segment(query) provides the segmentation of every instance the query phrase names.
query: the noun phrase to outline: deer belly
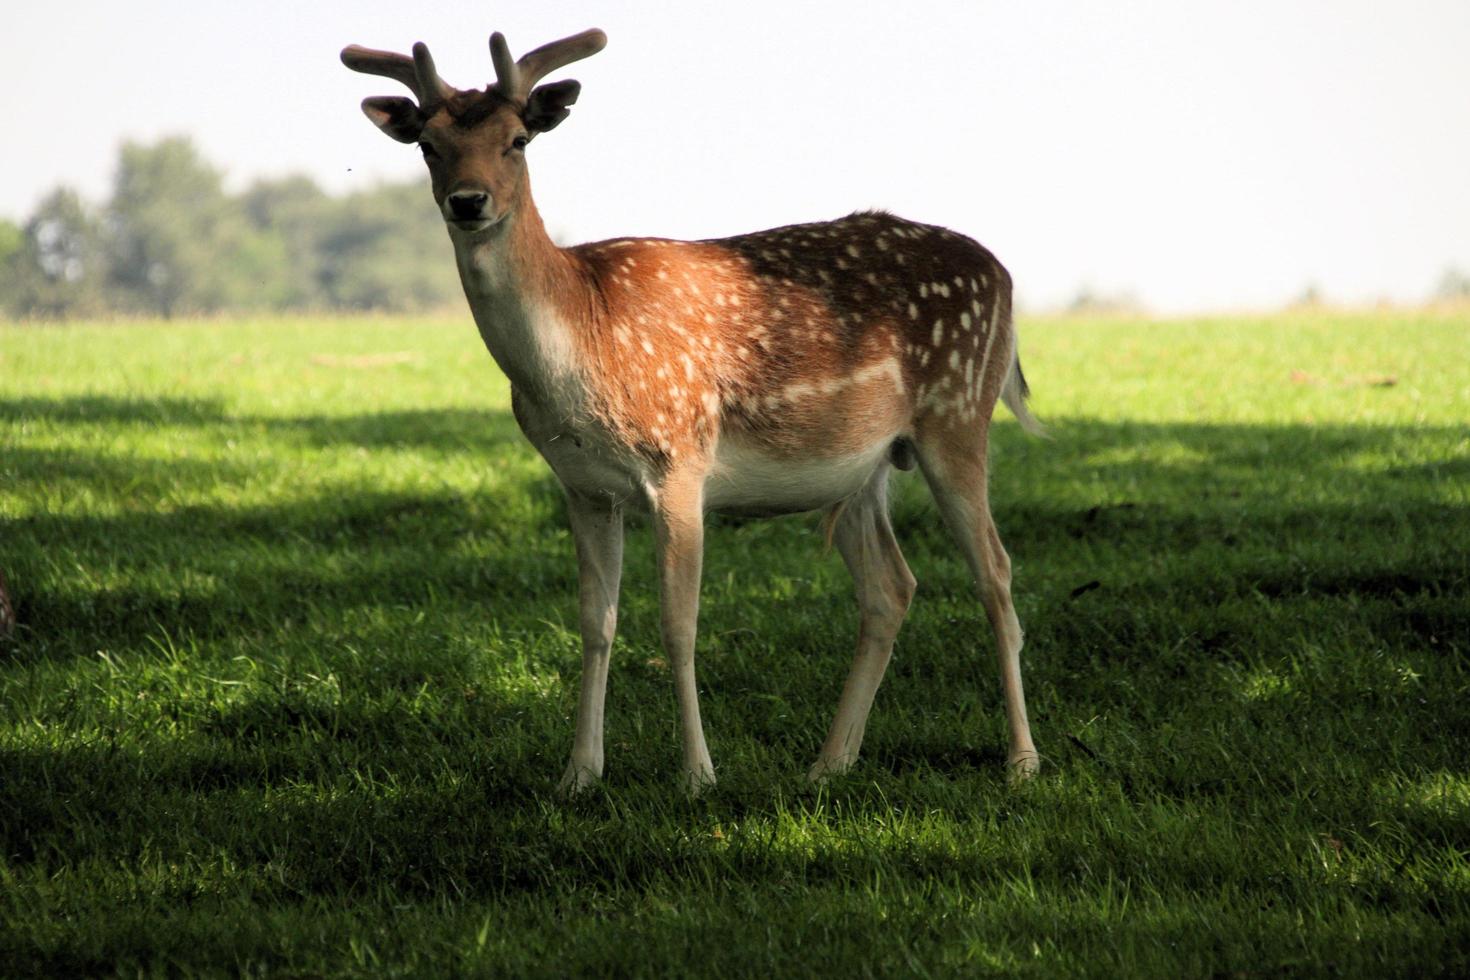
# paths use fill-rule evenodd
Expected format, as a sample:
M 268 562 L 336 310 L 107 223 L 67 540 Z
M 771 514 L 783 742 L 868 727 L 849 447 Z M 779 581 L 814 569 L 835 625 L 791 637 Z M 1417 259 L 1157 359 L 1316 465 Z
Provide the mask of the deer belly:
M 536 446 L 563 485 L 587 496 L 608 497 L 641 507 L 648 478 L 632 458 L 613 449 L 596 437 L 566 432 Z
M 770 515 L 822 509 L 857 492 L 889 457 L 891 439 L 886 438 L 844 455 L 819 456 L 815 455 L 796 456 L 778 455 L 746 441 L 727 437 L 720 440 L 715 462 L 705 483 L 705 503 L 708 510 L 751 515 Z

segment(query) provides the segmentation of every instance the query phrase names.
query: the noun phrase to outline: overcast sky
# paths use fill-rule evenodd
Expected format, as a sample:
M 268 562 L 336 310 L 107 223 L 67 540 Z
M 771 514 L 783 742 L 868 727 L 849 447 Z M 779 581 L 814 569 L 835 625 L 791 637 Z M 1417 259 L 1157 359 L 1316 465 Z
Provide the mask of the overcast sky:
M 1246 0 L 1242 2 L 842 2 L 693 0 L 665 3 L 414 3 L 343 0 L 235 3 L 145 2 L 13 3 L 0 16 L 0 75 L 9 133 L 0 163 L 0 215 L 20 221 L 54 185 L 69 184 L 95 202 L 106 197 L 119 142 L 187 133 L 238 189 L 257 176 L 307 172 L 334 193 L 422 175 L 417 151 L 379 135 L 356 107 L 365 95 L 401 93 L 396 83 L 347 71 L 336 54 L 348 42 L 406 51 L 415 40 L 427 41 L 446 80 L 469 89 L 491 80 L 487 34 L 501 29 L 516 53 L 594 25 L 609 33 L 608 48 L 554 77 L 577 77 L 585 87 L 570 119 L 530 149 L 537 202 L 551 231 L 566 242 L 629 234 L 712 237 L 876 207 L 956 228 L 988 244 L 1013 271 L 1023 303 L 1062 304 L 1085 284 L 1102 293 L 1129 292 L 1157 311 L 1276 306 L 1315 284 L 1331 300 L 1423 299 L 1448 265 L 1470 272 L 1470 3 L 1465 0 Z

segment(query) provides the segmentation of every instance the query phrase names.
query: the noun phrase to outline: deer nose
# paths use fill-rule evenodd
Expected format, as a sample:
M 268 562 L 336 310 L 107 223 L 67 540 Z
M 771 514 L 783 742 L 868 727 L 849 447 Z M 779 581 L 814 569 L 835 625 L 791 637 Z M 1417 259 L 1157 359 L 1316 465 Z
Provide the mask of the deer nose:
M 448 199 L 451 210 L 456 219 L 473 219 L 482 217 L 484 209 L 489 200 L 489 195 L 483 192 L 475 191 L 459 191 L 449 195 Z

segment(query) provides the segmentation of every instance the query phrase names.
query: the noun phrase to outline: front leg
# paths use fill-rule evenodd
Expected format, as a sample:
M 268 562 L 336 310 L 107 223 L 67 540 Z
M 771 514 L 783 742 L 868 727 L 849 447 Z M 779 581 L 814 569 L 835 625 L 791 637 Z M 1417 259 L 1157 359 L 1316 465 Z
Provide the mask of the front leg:
M 579 565 L 580 628 L 583 650 L 583 664 L 572 754 L 559 786 L 564 793 L 574 794 L 597 781 L 604 771 L 603 737 L 605 692 L 612 644 L 615 635 L 623 549 L 623 524 L 621 511 L 617 507 L 568 490 L 568 513 Z
M 688 791 L 696 794 L 716 781 L 702 727 L 697 690 L 694 660 L 703 546 L 703 516 L 702 481 L 695 478 L 670 475 L 652 496 L 660 586 L 662 638 L 674 677 L 682 750 L 682 775 Z

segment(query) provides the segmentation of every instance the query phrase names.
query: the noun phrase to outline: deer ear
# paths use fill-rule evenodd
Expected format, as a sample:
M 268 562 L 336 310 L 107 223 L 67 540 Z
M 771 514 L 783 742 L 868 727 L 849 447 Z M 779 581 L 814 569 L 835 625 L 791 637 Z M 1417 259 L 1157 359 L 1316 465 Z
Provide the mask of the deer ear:
M 378 128 L 395 140 L 405 143 L 414 143 L 418 141 L 426 121 L 419 107 L 411 99 L 389 96 L 380 96 L 366 98 L 361 104 L 362 111 Z
M 564 80 L 535 88 L 529 96 L 522 118 L 528 129 L 534 132 L 545 132 L 554 128 L 569 115 L 569 107 L 578 100 L 581 84 L 574 80 Z

